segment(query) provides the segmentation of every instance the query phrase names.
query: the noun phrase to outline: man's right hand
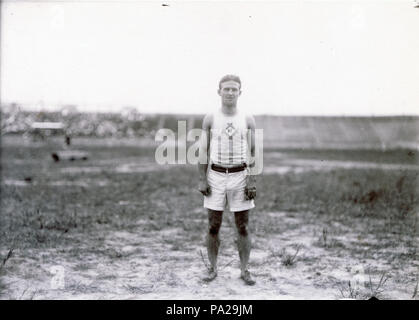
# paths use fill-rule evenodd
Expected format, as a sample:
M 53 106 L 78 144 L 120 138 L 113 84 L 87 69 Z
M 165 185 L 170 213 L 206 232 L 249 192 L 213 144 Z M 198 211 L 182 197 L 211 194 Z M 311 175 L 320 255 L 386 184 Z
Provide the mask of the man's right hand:
M 206 179 L 205 180 L 201 180 L 199 184 L 198 189 L 204 196 L 207 196 L 211 194 L 211 189 Z

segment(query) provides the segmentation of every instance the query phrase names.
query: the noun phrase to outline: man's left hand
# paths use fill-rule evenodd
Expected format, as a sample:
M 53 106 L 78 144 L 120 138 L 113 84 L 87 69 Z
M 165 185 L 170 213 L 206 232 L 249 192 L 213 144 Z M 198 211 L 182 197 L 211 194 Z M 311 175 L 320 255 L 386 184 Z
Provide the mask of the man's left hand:
M 246 200 L 251 200 L 255 198 L 256 198 L 256 181 L 255 176 L 251 175 L 249 175 L 246 180 L 246 186 L 244 191 Z
M 245 196 L 246 200 L 251 200 L 255 198 L 256 198 L 256 187 L 245 187 Z

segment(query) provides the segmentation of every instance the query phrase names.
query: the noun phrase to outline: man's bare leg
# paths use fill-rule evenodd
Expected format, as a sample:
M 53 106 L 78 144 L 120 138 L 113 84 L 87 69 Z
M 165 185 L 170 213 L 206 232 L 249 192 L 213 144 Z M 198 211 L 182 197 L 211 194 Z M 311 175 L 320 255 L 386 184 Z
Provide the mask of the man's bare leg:
M 250 285 L 254 285 L 255 281 L 252 279 L 248 270 L 248 265 L 250 254 L 251 246 L 251 242 L 249 234 L 248 227 L 249 211 L 247 210 L 245 211 L 235 212 L 235 221 L 238 233 L 238 242 L 237 242 L 240 260 L 241 266 L 241 277 L 245 282 L 246 284 Z
M 223 211 L 217 211 L 208 209 L 208 223 L 207 246 L 208 258 L 211 265 L 208 276 L 203 280 L 209 281 L 214 280 L 217 275 L 217 260 L 219 247 L 220 243 L 219 236 L 219 232 L 222 222 L 222 217 Z

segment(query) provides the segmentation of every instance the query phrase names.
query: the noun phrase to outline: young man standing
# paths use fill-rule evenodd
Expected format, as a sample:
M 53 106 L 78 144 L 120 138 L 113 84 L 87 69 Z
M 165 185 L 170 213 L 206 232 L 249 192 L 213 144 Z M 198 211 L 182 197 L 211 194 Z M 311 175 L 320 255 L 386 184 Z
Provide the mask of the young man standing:
M 199 190 L 204 196 L 204 207 L 207 208 L 209 225 L 207 239 L 207 246 L 208 256 L 211 266 L 209 273 L 204 280 L 209 281 L 214 280 L 217 275 L 217 260 L 219 245 L 219 232 L 222 221 L 222 215 L 227 202 L 230 210 L 234 213 L 238 236 L 238 246 L 241 268 L 241 277 L 247 285 L 254 285 L 255 283 L 248 270 L 248 266 L 251 244 L 248 228 L 249 210 L 254 208 L 254 199 L 256 195 L 256 185 L 255 176 L 252 172 L 254 168 L 255 150 L 255 121 L 253 116 L 246 115 L 237 108 L 237 101 L 241 93 L 241 82 L 239 77 L 232 75 L 227 75 L 220 79 L 218 93 L 221 98 L 221 108 L 212 114 L 206 115 L 203 121 L 203 135 L 200 153 L 201 157 L 198 165 L 200 177 Z

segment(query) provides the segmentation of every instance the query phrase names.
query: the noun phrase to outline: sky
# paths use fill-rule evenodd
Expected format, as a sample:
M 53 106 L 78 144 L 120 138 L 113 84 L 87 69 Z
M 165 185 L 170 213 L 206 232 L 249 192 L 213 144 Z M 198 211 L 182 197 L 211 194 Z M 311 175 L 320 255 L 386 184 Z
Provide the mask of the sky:
M 415 8 L 415 2 L 407 0 L 353 1 L 304 1 L 300 0 L 255 2 L 249 1 L 83 1 L 6 1 L 1 4 L 0 90 L 2 103 L 18 102 L 26 109 L 56 110 L 67 104 L 76 105 L 79 111 L 118 111 L 130 105 L 145 113 L 205 113 L 220 107 L 220 98 L 217 93 L 219 79 L 226 74 L 238 74 L 242 81 L 242 93 L 237 107 L 254 114 L 303 115 L 419 115 L 419 8 Z

